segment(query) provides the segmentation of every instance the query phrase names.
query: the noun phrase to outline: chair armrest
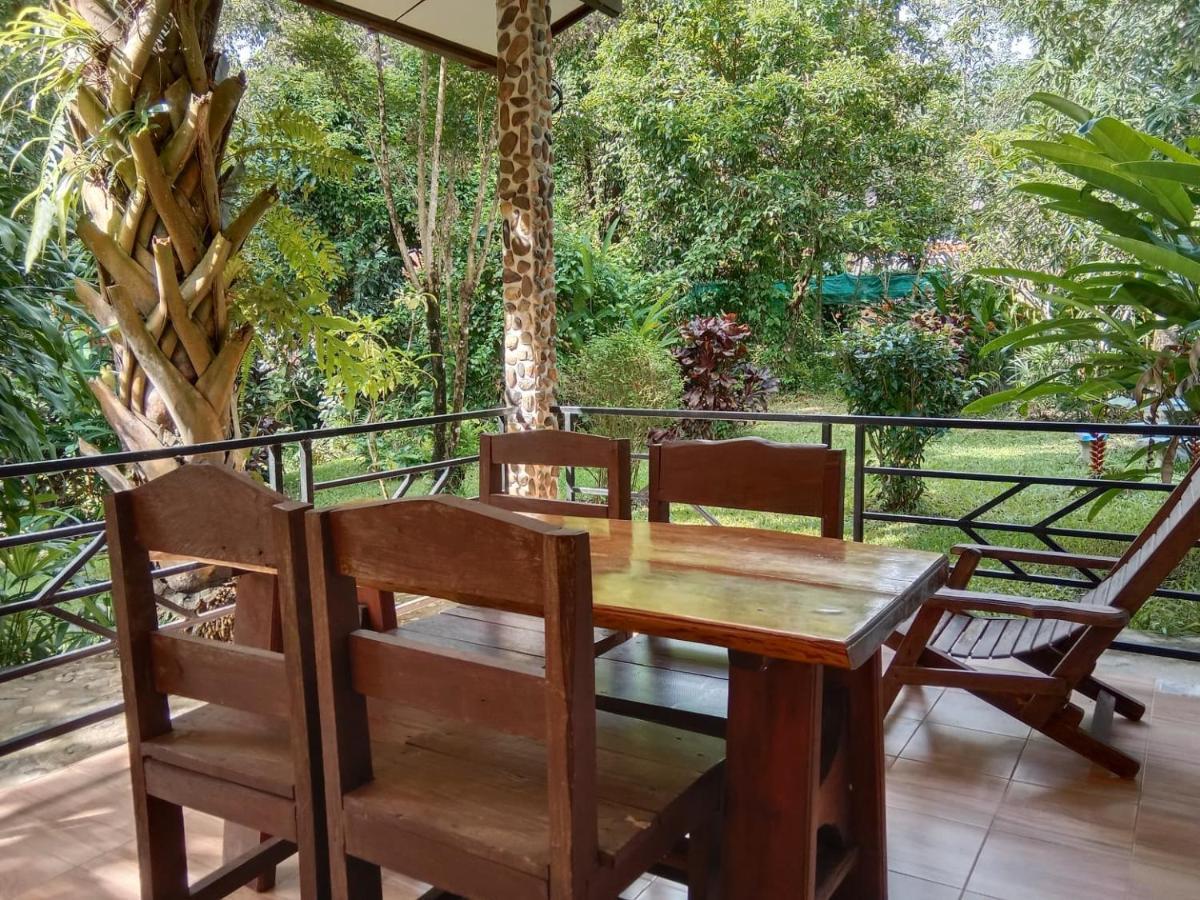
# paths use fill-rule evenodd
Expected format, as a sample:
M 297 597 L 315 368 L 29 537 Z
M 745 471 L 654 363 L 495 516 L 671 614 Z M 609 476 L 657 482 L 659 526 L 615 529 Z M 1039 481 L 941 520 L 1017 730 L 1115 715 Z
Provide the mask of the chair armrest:
M 1071 567 L 1110 569 L 1120 560 L 1116 557 L 1098 556 L 1065 552 L 1032 550 L 1019 548 L 1002 547 L 984 544 L 962 544 L 952 548 L 951 552 L 957 555 L 967 553 L 976 554 L 981 557 L 1003 561 L 1022 562 Z
M 1069 602 L 943 588 L 937 592 L 926 602 L 930 605 L 950 612 L 992 612 L 1036 619 L 1053 619 L 1085 625 L 1116 628 L 1122 627 L 1128 623 L 1129 615 L 1127 611 L 1110 607 L 1092 606 Z

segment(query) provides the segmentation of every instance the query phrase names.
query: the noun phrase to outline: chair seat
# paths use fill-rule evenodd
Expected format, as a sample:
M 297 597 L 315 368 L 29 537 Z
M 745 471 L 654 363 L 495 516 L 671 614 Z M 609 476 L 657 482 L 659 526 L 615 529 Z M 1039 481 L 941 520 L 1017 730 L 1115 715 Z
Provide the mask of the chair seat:
M 385 719 L 405 736 L 397 742 L 373 742 L 373 781 L 343 797 L 348 852 L 370 858 L 373 848 L 390 848 L 384 852 L 411 853 L 413 846 L 455 848 L 477 858 L 542 878 L 548 870 L 550 845 L 544 745 L 532 740 L 435 719 L 428 714 L 393 705 L 372 704 L 372 720 Z M 640 836 L 653 834 L 663 820 L 687 822 L 700 804 L 716 804 L 725 742 L 714 738 L 601 712 L 597 714 L 597 800 L 600 852 L 614 866 L 625 853 L 637 851 Z
M 1025 656 L 1057 646 L 1082 631 L 1084 626 L 1048 619 L 979 616 L 967 613 L 946 613 L 935 629 L 929 645 L 957 659 L 1000 659 Z
M 286 719 L 259 715 L 212 704 L 206 704 L 172 719 L 172 732 L 142 742 L 142 755 L 171 765 L 291 800 L 295 793 L 289 726 Z

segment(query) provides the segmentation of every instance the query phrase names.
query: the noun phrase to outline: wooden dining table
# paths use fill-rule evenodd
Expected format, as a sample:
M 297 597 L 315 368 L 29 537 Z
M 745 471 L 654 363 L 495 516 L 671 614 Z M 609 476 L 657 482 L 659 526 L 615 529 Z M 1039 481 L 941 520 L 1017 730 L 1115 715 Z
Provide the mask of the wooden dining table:
M 727 795 L 722 863 L 725 900 L 777 898 L 885 898 L 887 887 L 881 651 L 885 640 L 947 577 L 947 559 L 940 554 L 749 528 L 537 516 L 589 534 L 593 577 L 594 625 L 728 650 Z M 674 645 L 686 657 L 687 645 Z

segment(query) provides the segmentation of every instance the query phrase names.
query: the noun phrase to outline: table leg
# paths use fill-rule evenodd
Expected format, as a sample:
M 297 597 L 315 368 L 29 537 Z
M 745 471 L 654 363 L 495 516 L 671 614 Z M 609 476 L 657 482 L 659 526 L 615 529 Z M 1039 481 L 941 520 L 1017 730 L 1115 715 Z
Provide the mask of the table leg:
M 883 722 L 880 697 L 881 671 L 879 654 L 854 672 L 731 652 L 727 746 L 727 787 L 724 862 L 724 897 L 728 900 L 757 898 L 885 900 L 887 891 L 884 801 Z
M 848 688 L 848 713 L 847 744 L 850 751 L 848 762 L 850 787 L 849 810 L 851 838 L 857 850 L 857 860 L 834 897 L 838 900 L 857 900 L 861 898 L 887 898 L 887 884 L 884 730 L 884 711 L 882 707 L 882 674 L 881 653 L 877 652 L 870 660 L 855 670 L 841 673 Z
M 819 782 L 823 667 L 731 652 L 727 744 L 727 791 L 723 863 L 725 900 L 784 898 L 814 900 L 817 866 L 816 801 Z

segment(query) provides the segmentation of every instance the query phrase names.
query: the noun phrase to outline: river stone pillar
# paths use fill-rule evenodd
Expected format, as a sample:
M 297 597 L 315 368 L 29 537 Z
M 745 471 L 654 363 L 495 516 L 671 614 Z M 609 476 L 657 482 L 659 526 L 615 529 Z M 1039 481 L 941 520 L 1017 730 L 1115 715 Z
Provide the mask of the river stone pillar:
M 552 106 L 551 84 L 552 68 L 549 0 L 497 0 L 499 101 L 499 168 L 498 191 L 502 224 L 504 324 L 504 396 L 511 411 L 506 425 L 510 431 L 557 428 L 557 420 L 553 411 L 558 375 L 555 346 L 556 322 L 552 203 L 553 193 L 552 152 L 550 129 Z M 514 467 L 509 474 L 511 492 L 522 495 L 554 498 L 557 492 L 557 471 L 546 467 Z

